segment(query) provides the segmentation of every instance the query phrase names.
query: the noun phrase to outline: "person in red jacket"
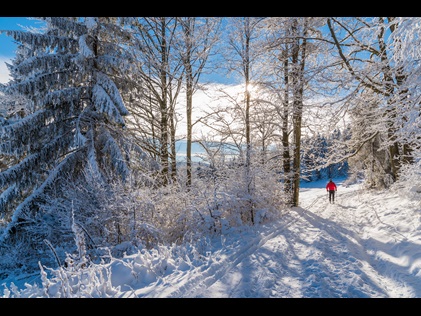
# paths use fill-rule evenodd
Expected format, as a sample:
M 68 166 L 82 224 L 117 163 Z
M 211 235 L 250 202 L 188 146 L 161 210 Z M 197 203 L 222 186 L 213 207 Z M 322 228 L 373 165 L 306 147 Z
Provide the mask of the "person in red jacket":
M 337 191 L 337 187 L 335 183 L 330 179 L 326 186 L 326 189 L 329 194 L 329 201 L 330 203 L 334 203 L 335 193 Z

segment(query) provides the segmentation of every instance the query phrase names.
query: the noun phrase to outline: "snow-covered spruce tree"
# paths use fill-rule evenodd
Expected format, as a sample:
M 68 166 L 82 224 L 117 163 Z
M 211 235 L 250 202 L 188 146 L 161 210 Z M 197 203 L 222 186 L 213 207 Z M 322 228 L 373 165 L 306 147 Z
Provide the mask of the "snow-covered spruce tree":
M 303 137 L 302 144 L 303 150 L 302 148 L 301 171 L 301 176 L 303 180 L 308 182 L 315 181 L 325 178 L 326 170 L 325 168 L 317 168 L 321 163 L 321 161 L 325 161 L 328 150 L 328 142 L 325 136 L 324 136 L 319 133 L 312 137 Z
M 327 140 L 328 142 L 328 150 L 326 154 L 326 158 L 324 161 L 326 166 L 321 169 L 322 174 L 322 178 L 343 177 L 347 177 L 349 170 L 349 164 L 347 158 L 346 158 L 349 153 L 349 150 L 346 145 L 351 137 L 350 128 L 346 126 L 342 128 L 337 128 L 330 133 Z M 336 157 L 344 157 L 341 159 L 336 160 Z
M 16 163 L 0 171 L 0 212 L 2 219 L 0 223 L 0 254 L 6 254 L 18 242 L 28 246 L 38 253 L 45 248 L 43 232 L 43 226 L 48 224 L 46 216 L 54 218 L 54 214 L 44 214 L 42 207 L 52 194 L 59 195 L 60 181 L 70 181 L 84 174 L 89 173 L 107 183 L 107 175 L 118 175 L 124 179 L 129 175 L 128 154 L 123 142 L 122 131 L 125 124 L 123 116 L 128 114 L 119 91 L 119 85 L 123 84 L 123 75 L 128 69 L 128 60 L 122 45 L 128 36 L 118 24 L 118 18 L 83 18 L 50 17 L 39 19 L 45 21 L 46 26 L 44 32 L 12 31 L 5 31 L 8 36 L 12 36 L 19 45 L 16 57 L 9 66 L 12 80 L 4 86 L 3 92 L 10 97 L 22 97 L 28 100 L 26 105 L 27 113 L 22 117 L 13 117 L 5 121 L 1 128 L 0 136 L 1 140 L 0 155 L 14 158 Z M 71 229 L 71 221 L 59 225 L 57 229 Z M 84 210 L 75 210 L 75 221 L 77 222 L 78 213 Z M 13 190 L 12 199 L 6 198 Z M 69 209 L 69 220 L 72 215 Z
M 349 134 L 347 129 L 342 133 L 340 129 L 336 129 L 331 133 L 327 137 L 318 133 L 312 137 L 308 137 L 303 138 L 302 147 L 301 175 L 302 179 L 309 182 L 330 178 L 347 176 L 349 167 L 346 157 L 347 154 L 345 142 L 349 136 L 347 135 Z
M 0 127 L 3 126 L 12 120 L 16 120 L 24 115 L 27 109 L 25 107 L 27 103 L 24 98 L 5 95 L 1 91 L 4 87 L 4 85 L 0 84 Z M 4 155 L 0 153 L 0 170 L 6 169 L 16 163 L 16 157 L 8 155 Z M 2 196 L 0 199 L 0 203 L 3 203 L 7 201 L 6 197 Z

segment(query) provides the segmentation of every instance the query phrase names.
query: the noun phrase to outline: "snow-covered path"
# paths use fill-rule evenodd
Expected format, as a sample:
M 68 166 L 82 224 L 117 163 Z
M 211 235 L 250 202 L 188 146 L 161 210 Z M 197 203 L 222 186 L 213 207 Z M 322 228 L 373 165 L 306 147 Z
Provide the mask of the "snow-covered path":
M 390 193 L 366 194 L 355 185 L 348 188 L 342 187 L 338 192 L 336 204 L 329 204 L 324 188 L 303 190 L 301 198 L 301 207 L 296 207 L 278 222 L 265 227 L 259 232 L 249 233 L 236 245 L 234 252 L 227 249 L 219 254 L 218 260 L 207 266 L 199 266 L 182 274 L 172 274 L 162 280 L 162 289 L 159 285 L 152 290 L 140 289 L 131 293 L 132 297 L 259 298 L 304 298 L 421 297 L 420 287 L 421 277 L 421 240 L 419 230 L 419 213 L 400 205 L 400 198 Z M 401 214 L 402 226 L 406 231 L 399 231 L 399 223 L 394 222 L 397 214 Z M 409 230 L 406 221 L 414 219 L 413 230 Z
M 278 228 L 250 255 L 222 278 L 196 296 L 201 297 L 301 297 L 388 297 L 389 295 L 385 290 L 389 287 L 393 287 L 396 295 L 409 297 L 406 287 L 398 291 L 395 284 L 379 274 L 373 266 L 376 260 L 366 252 L 364 245 L 365 239 L 359 236 L 360 225 L 356 219 L 356 207 L 352 205 L 340 204 L 332 204 L 325 201 L 314 204 L 310 209 L 298 207 L 281 219 L 284 224 Z M 232 289 L 227 293 L 226 288 Z M 244 272 L 251 272 L 250 276 Z

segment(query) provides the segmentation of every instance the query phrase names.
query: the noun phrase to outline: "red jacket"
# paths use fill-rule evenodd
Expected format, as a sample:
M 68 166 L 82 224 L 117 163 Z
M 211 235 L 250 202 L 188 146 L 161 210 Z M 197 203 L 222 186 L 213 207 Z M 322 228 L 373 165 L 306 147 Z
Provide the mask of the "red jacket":
M 330 181 L 326 186 L 326 190 L 331 191 L 336 191 L 337 189 L 337 188 L 336 184 L 332 181 Z

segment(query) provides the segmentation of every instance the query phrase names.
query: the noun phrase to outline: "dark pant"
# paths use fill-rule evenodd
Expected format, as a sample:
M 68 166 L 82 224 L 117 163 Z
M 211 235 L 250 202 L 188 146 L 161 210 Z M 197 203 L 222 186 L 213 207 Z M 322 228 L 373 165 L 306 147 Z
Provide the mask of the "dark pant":
M 335 192 L 334 190 L 329 190 L 329 202 L 334 202 Z

